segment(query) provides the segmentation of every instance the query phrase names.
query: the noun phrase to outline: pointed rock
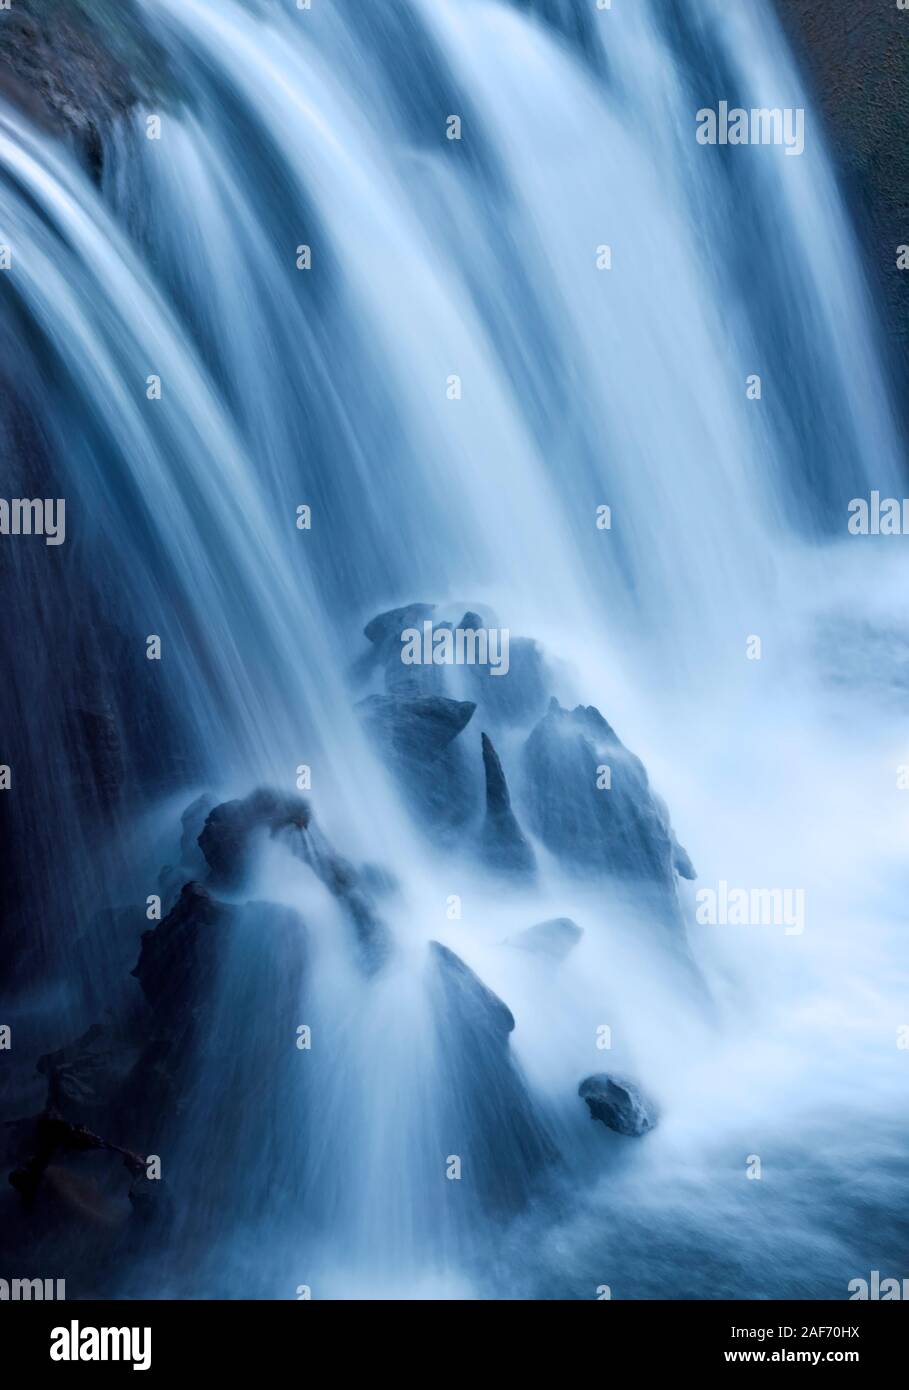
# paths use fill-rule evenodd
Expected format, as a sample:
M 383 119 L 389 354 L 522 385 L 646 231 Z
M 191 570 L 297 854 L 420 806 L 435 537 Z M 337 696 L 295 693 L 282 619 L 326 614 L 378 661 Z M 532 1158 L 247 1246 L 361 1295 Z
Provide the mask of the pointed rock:
M 536 867 L 535 856 L 514 815 L 504 772 L 494 746 L 485 732 L 481 734 L 486 791 L 486 815 L 481 832 L 481 854 L 485 862 L 491 867 L 504 872 L 520 874 L 532 874 Z

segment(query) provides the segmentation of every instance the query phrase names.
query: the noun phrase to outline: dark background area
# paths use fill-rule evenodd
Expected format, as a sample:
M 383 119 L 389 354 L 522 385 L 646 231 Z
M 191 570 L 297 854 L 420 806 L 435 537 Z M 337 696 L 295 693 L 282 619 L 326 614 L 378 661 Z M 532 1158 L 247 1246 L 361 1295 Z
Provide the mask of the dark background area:
M 891 339 L 892 365 L 901 389 L 909 378 L 909 272 L 896 269 L 896 247 L 909 241 L 909 11 L 897 10 L 895 0 L 776 0 L 777 7 L 809 87 L 827 126 L 829 150 L 858 233 L 871 286 L 885 316 L 885 326 Z M 903 400 L 904 419 L 909 409 Z

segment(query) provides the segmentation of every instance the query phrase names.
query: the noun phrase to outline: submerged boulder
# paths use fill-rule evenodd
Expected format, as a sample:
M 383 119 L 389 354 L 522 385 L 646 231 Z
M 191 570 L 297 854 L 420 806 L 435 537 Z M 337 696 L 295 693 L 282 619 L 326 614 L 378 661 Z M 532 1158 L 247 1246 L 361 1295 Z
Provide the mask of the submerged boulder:
M 549 850 L 565 864 L 581 872 L 599 872 L 671 887 L 675 872 L 695 876 L 688 856 L 675 839 L 664 802 L 652 792 L 644 765 L 622 742 L 596 708 L 579 706 L 571 712 L 552 700 L 545 716 L 532 731 L 524 746 L 524 784 L 531 826 Z
M 486 790 L 486 816 L 481 830 L 480 847 L 481 857 L 490 867 L 502 872 L 517 875 L 532 875 L 536 868 L 535 856 L 515 817 L 503 769 L 496 751 L 486 733 L 482 733 L 481 738 Z
M 561 917 L 534 924 L 507 940 L 509 945 L 560 961 L 564 959 L 575 947 L 583 934 L 583 930 L 571 918 Z
M 633 1082 L 603 1074 L 594 1074 L 582 1081 L 578 1089 L 579 1096 L 586 1102 L 592 1118 L 620 1134 L 632 1137 L 640 1137 L 655 1127 L 658 1116 L 656 1107 Z

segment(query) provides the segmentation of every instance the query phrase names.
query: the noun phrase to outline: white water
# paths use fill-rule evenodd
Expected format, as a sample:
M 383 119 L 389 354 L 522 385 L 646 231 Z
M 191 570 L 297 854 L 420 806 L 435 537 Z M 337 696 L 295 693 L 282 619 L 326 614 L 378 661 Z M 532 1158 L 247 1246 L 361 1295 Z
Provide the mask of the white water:
M 119 132 L 100 197 L 68 157 L 4 112 L 0 156 L 7 181 L 0 230 L 16 251 L 16 289 L 58 358 L 61 457 L 92 543 L 122 554 L 133 581 L 125 607 L 139 639 L 163 629 L 172 681 L 217 790 L 236 795 L 263 781 L 290 787 L 297 763 L 312 764 L 315 812 L 343 852 L 388 864 L 403 884 L 386 913 L 400 952 L 379 981 L 359 977 L 330 897 L 275 852 L 255 896 L 298 906 L 314 937 L 304 1012 L 319 1040 L 297 1103 L 282 1111 L 292 1158 L 264 1158 L 252 1118 L 235 1115 L 238 1181 L 264 1190 L 267 1213 L 231 1223 L 219 1192 L 203 1289 L 286 1297 L 303 1281 L 317 1296 L 593 1296 L 600 1282 L 628 1294 L 843 1294 L 848 1279 L 893 1259 L 884 1221 L 861 1214 L 833 1232 L 831 1189 L 874 1189 L 891 1206 L 892 1119 L 905 1105 L 905 951 L 900 942 L 906 812 L 895 786 L 906 734 L 882 680 L 836 687 L 816 653 L 818 614 L 898 616 L 899 572 L 886 547 L 845 538 L 847 498 L 899 489 L 896 445 L 854 249 L 811 110 L 805 155 L 698 147 L 686 64 L 708 55 L 727 70 L 742 105 L 807 104 L 769 7 L 698 0 L 688 37 L 671 42 L 660 4 L 626 0 L 595 16 L 591 62 L 541 23 L 504 3 L 436 0 L 377 6 L 148 0 L 144 8 L 171 60 L 183 103 L 162 109 L 163 140 L 145 140 L 143 111 Z M 699 883 L 805 887 L 807 929 L 696 927 L 686 888 L 691 942 L 716 1001 L 708 1011 L 642 918 L 547 866 L 537 890 L 504 894 L 465 861 L 422 844 L 360 732 L 346 684 L 365 618 L 411 599 L 484 604 L 559 660 L 559 700 L 596 704 L 645 763 L 699 872 Z M 428 938 L 445 940 L 508 1004 L 518 1021 L 511 1045 L 547 1110 L 566 1169 L 565 1196 L 524 1216 L 502 1244 L 488 1239 L 442 1177 L 448 1147 L 438 1108 L 439 1056 L 423 974 Z M 580 1078 L 605 1066 L 594 1037 L 605 1021 L 617 1040 L 605 1061 L 644 1083 L 663 1107 L 661 1127 L 631 1152 L 603 1146 L 575 1093 Z M 576 953 L 554 973 L 500 945 L 524 924 L 570 914 L 586 929 Z M 182 1160 L 204 1166 L 211 1118 L 200 1100 Z M 222 1024 L 242 1051 L 248 1025 L 226 996 Z M 744 1180 L 746 1155 L 763 1156 L 764 1186 Z M 313 505 L 312 533 L 293 529 L 299 503 Z M 448 113 L 463 115 L 463 141 L 444 139 Z M 295 270 L 296 246 L 313 245 L 313 271 Z M 749 372 L 763 374 L 763 401 L 745 399 Z M 145 401 L 145 377 L 162 376 L 163 401 Z M 762 661 L 745 661 L 748 635 L 762 635 Z M 613 270 L 597 272 L 596 247 L 612 246 Z M 445 919 L 451 893 L 465 902 L 460 923 Z M 449 374 L 462 377 L 463 400 L 445 398 Z M 612 506 L 613 530 L 595 529 L 601 503 Z

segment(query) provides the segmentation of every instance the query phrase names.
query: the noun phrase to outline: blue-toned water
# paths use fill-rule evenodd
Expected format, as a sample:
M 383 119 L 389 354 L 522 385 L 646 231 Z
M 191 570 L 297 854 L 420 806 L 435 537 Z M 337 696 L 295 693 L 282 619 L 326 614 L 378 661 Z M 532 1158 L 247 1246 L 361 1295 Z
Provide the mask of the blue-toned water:
M 291 791 L 306 764 L 317 821 L 344 855 L 384 866 L 399 883 L 380 908 L 394 949 L 375 975 L 361 969 L 337 902 L 307 866 L 274 844 L 244 900 L 285 904 L 306 921 L 306 956 L 288 969 L 281 936 L 253 915 L 232 938 L 184 1111 L 161 1121 L 174 1224 L 164 1245 L 121 1262 L 115 1294 L 379 1297 L 618 1297 L 845 1297 L 848 1279 L 905 1261 L 905 1099 L 905 827 L 896 769 L 905 756 L 898 555 L 846 535 L 848 500 L 902 489 L 899 449 L 856 249 L 814 115 L 769 5 L 714 0 L 504 4 L 486 0 L 322 0 L 143 0 L 143 16 L 169 58 L 167 96 L 125 118 L 106 142 L 100 188 L 66 150 L 5 105 L 0 112 L 0 239 L 15 249 L 1 302 L 24 390 L 37 401 L 76 547 L 135 653 L 159 634 L 164 658 L 145 666 L 186 769 L 103 835 L 84 848 L 85 882 L 71 886 L 81 930 L 62 950 L 66 1021 L 86 1025 L 79 978 L 103 996 L 117 954 L 95 911 L 153 894 L 182 810 L 204 788 L 223 800 L 266 784 Z M 425 840 L 357 715 L 363 625 L 380 610 L 428 600 L 450 621 L 477 607 L 545 648 L 561 705 L 594 704 L 644 762 L 700 875 L 678 889 L 695 970 L 655 923 L 649 902 L 573 876 L 545 851 L 533 886 L 502 885 L 459 845 Z M 454 949 L 515 1014 L 510 1046 L 532 1102 L 527 1130 L 511 1125 L 506 1095 L 478 1188 L 445 1180 L 453 1133 L 490 1077 L 457 1062 L 457 1026 L 426 976 L 428 939 Z M 698 146 L 694 112 L 724 97 L 747 106 L 807 107 L 805 153 Z M 611 1026 L 616 1069 L 638 1078 L 660 1104 L 660 1125 L 643 1140 L 617 1140 L 592 1125 L 576 1086 L 604 1065 L 596 1030 Z M 806 929 L 697 925 L 694 893 L 716 882 L 803 887 Z M 501 943 L 532 922 L 560 915 L 584 927 L 582 942 L 557 969 Z M 164 733 L 139 721 L 128 752 L 147 768 Z M 499 752 L 518 789 L 520 744 L 504 734 Z M 312 1051 L 293 1047 L 297 1024 L 312 1026 Z M 761 1182 L 745 1177 L 751 1154 L 763 1159 Z

